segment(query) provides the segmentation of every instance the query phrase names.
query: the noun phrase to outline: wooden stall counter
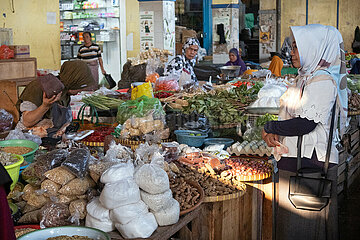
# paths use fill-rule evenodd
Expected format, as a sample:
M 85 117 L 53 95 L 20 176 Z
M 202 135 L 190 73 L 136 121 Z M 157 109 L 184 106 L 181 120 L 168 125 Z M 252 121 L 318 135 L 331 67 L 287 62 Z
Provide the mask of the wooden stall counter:
M 225 198 L 220 201 L 207 202 L 202 204 L 202 210 L 199 217 L 199 220 L 201 224 L 199 238 L 189 238 L 184 235 L 184 229 L 180 230 L 180 239 L 214 240 L 268 240 L 272 239 L 272 211 L 273 187 L 274 185 L 271 177 L 264 180 L 252 182 L 246 182 L 246 193 L 237 197 L 228 200 Z
M 202 210 L 202 205 L 200 205 L 200 206 L 191 212 L 186 214 L 186 215 L 180 217 L 179 221 L 175 224 L 169 226 L 159 227 L 157 229 L 152 235 L 151 237 L 145 239 L 154 240 L 164 240 L 168 239 L 177 233 L 181 228 L 187 234 L 187 238 L 185 239 L 200 239 L 199 232 L 200 225 L 198 220 L 198 216 L 199 216 Z M 108 233 L 112 240 L 123 240 L 126 238 L 121 237 L 121 236 L 118 231 L 115 231 Z M 192 225 L 192 229 L 188 230 L 187 226 L 190 222 Z M 135 239 L 140 239 L 144 240 L 144 238 L 137 238 Z M 183 239 L 185 238 L 181 238 L 179 239 Z

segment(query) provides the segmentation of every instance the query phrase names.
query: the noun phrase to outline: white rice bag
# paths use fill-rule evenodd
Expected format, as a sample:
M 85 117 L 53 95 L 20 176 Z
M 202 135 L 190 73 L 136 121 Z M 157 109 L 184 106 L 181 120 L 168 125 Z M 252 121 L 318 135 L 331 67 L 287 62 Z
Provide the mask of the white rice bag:
M 129 161 L 125 163 L 120 163 L 113 166 L 106 170 L 102 175 L 100 181 L 103 183 L 109 183 L 116 182 L 122 180 L 126 178 L 133 177 L 134 171 L 134 165 L 132 164 L 133 163 Z
M 139 168 L 136 172 L 134 176 L 136 182 L 142 190 L 152 194 L 157 194 L 162 193 L 169 189 L 169 187 L 170 189 L 168 176 L 166 172 L 156 164 L 145 164 Z
M 152 213 L 149 212 L 147 213 L 139 216 L 128 223 L 124 225 L 122 224 L 115 224 L 115 226 L 124 238 L 146 238 L 150 237 L 155 230 L 156 230 L 158 225 L 154 216 Z
M 85 222 L 85 226 L 94 228 L 99 229 L 105 232 L 110 232 L 116 229 L 113 222 L 109 219 L 110 220 L 101 221 L 97 219 L 89 214 L 87 214 Z
M 180 213 L 180 205 L 178 201 L 174 199 L 171 199 L 171 203 L 169 207 L 158 211 L 153 213 L 159 226 L 163 226 L 170 225 L 177 223 L 179 219 Z
M 102 206 L 99 200 L 99 197 L 95 197 L 93 200 L 88 203 L 86 207 L 87 213 L 98 220 L 103 221 L 108 220 L 106 221 L 110 220 L 109 213 L 110 211 L 106 208 Z
M 122 206 L 121 206 L 110 211 L 110 217 L 114 222 L 122 224 L 126 224 L 140 215 L 142 215 L 148 212 L 148 207 L 142 200 L 139 201 L 135 203 Z
M 163 208 L 167 208 L 170 205 L 172 197 L 172 192 L 169 188 L 168 190 L 162 193 L 158 194 L 150 194 L 146 192 L 141 190 L 140 192 L 141 196 L 141 198 L 151 210 L 156 211 L 158 211 Z
M 128 178 L 126 179 L 112 183 L 107 183 L 104 188 L 99 198 L 100 202 L 105 208 L 110 209 L 114 209 L 121 206 L 138 202 L 140 199 L 140 191 L 138 186 L 132 178 Z

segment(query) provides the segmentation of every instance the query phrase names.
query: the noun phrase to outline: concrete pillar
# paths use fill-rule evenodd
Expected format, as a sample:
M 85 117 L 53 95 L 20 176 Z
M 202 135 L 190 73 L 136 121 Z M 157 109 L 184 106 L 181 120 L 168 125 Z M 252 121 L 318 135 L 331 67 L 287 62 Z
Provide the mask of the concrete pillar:
M 155 48 L 164 49 L 168 50 L 175 55 L 175 0 L 139 0 L 140 30 L 140 51 L 144 51 L 151 48 Z
M 213 32 L 213 64 L 224 64 L 229 60 L 228 53 L 231 48 L 239 48 L 239 0 L 213 0 L 212 5 Z M 222 28 L 220 24 L 223 24 L 223 28 Z M 224 38 L 220 35 L 224 34 Z

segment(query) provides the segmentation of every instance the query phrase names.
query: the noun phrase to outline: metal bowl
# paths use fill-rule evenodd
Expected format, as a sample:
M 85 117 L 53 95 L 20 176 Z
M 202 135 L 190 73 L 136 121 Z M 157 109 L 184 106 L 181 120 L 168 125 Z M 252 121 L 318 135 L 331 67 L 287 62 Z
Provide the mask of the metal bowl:
M 227 77 L 231 78 L 238 77 L 240 75 L 240 71 L 241 67 L 239 66 L 222 66 L 224 67 L 220 67 L 221 73 L 225 75 Z

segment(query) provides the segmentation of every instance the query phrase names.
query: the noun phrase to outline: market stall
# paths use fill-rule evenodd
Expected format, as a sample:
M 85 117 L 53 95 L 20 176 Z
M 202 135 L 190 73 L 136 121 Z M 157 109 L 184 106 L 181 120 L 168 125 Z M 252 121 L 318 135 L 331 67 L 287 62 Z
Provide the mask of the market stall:
M 31 150 L 36 154 L 22 167 L 18 182 L 9 196 L 9 201 L 19 209 L 16 221 L 16 225 L 33 224 L 40 228 L 60 227 L 70 225 L 90 227 L 101 230 L 112 239 L 130 239 L 134 238 L 165 239 L 176 237 L 183 239 L 272 239 L 274 183 L 276 179 L 276 168 L 272 160 L 272 151 L 261 138 L 261 130 L 267 121 L 276 120 L 280 97 L 293 80 L 293 75 L 275 79 L 265 71 L 257 71 L 250 77 L 232 80 L 225 84 L 194 88 L 190 91 L 176 86 L 176 81 L 162 77 L 151 79 L 142 87 L 134 86 L 130 94 L 104 89 L 76 96 L 73 100 L 73 114 L 77 119 L 68 128 L 62 138 L 51 141 L 36 136 L 36 131 L 23 134 L 12 130 L 7 138 L 22 138 L 37 142 Z M 340 153 L 338 192 L 344 191 L 358 173 L 358 119 L 355 115 L 344 139 L 344 149 Z M 21 154 L 25 157 L 23 149 L 11 148 L 13 154 Z M 356 100 L 352 99 L 352 109 L 356 109 Z M 36 151 L 38 144 L 41 150 Z

